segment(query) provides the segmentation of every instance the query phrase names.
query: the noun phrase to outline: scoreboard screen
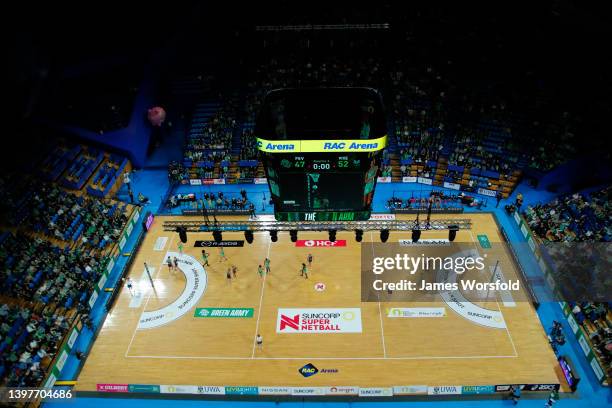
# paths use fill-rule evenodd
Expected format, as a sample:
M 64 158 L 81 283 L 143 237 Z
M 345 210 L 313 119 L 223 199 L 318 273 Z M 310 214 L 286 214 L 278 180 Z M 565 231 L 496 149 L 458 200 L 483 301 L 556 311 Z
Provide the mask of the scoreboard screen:
M 367 178 L 368 170 L 375 173 L 377 169 L 374 158 L 360 154 L 322 154 L 309 153 L 297 155 L 274 155 L 266 161 L 266 168 L 271 169 L 276 168 L 280 171 L 269 171 L 268 178 L 272 195 L 280 198 L 274 202 L 278 220 L 307 220 L 330 221 L 343 219 L 350 220 L 369 219 L 369 211 L 365 210 L 371 205 L 371 196 L 367 187 Z M 369 170 L 371 166 L 375 166 L 373 170 Z M 340 214 L 346 212 L 352 214 Z
M 333 88 L 329 89 L 286 89 L 273 91 L 266 96 L 256 128 L 257 144 L 260 151 L 275 208 L 275 218 L 280 221 L 340 221 L 366 220 L 370 217 L 371 203 L 383 148 L 387 144 L 380 97 L 375 90 L 364 88 Z

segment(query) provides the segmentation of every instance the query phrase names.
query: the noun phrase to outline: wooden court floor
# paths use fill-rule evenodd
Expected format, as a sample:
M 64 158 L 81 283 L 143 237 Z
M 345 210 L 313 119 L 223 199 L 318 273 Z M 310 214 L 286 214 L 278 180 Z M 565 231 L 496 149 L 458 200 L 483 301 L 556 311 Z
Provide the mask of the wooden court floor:
M 444 318 L 388 318 L 385 310 L 390 307 L 432 306 L 445 307 L 443 301 L 414 305 L 403 303 L 362 303 L 360 297 L 360 244 L 355 242 L 353 233 L 338 232 L 337 240 L 346 240 L 346 247 L 318 248 L 295 247 L 287 233 L 280 233 L 278 242 L 272 244 L 267 233 L 256 233 L 253 244 L 238 248 L 225 248 L 226 261 L 220 261 L 218 248 L 208 248 L 210 267 L 205 267 L 206 287 L 194 306 L 212 308 L 253 308 L 252 318 L 202 318 L 194 316 L 195 308 L 159 327 L 142 329 L 137 328 L 143 312 L 159 310 L 177 300 L 187 285 L 185 274 L 170 272 L 164 261 L 167 252 L 177 252 L 178 234 L 163 231 L 162 221 L 182 217 L 158 217 L 145 239 L 129 273 L 139 294 L 135 298 L 125 287 L 107 318 L 79 376 L 76 390 L 95 391 L 97 383 L 265 386 L 340 386 L 385 387 L 405 385 L 473 385 L 562 383 L 556 360 L 534 308 L 527 302 L 517 302 L 513 307 L 506 307 L 500 302 L 490 302 L 485 307 L 501 311 L 507 326 L 503 329 L 486 327 L 474 323 L 448 309 Z M 276 334 L 278 308 L 357 308 L 361 309 L 362 333 Z M 492 214 L 478 214 L 463 214 L 455 217 L 473 219 L 473 230 L 458 232 L 456 242 L 472 243 L 480 253 L 487 251 L 478 244 L 476 236 L 485 233 L 492 244 L 502 240 Z M 189 233 L 183 252 L 201 262 L 201 248 L 194 248 L 194 240 L 213 240 L 210 233 Z M 516 272 L 509 253 L 499 258 L 506 279 L 513 279 Z M 300 277 L 299 270 L 309 251 L 315 256 L 308 280 Z M 328 372 L 305 378 L 297 370 L 308 363 Z M 256 271 L 267 255 L 271 260 L 271 273 L 262 278 Z M 299 239 L 327 239 L 327 232 L 299 233 Z M 420 239 L 447 238 L 447 232 L 426 231 Z M 410 238 L 410 233 L 391 232 L 388 243 Z M 237 279 L 227 282 L 226 271 L 231 264 L 238 267 Z M 363 245 L 379 241 L 378 233 L 365 232 Z M 149 265 L 155 286 L 153 291 L 144 273 L 144 261 Z M 223 233 L 224 240 L 244 240 L 243 233 Z M 263 347 L 257 347 L 254 340 L 257 333 L 264 337 Z M 324 283 L 325 291 L 314 290 L 316 283 Z M 153 248 L 166 238 L 163 248 Z

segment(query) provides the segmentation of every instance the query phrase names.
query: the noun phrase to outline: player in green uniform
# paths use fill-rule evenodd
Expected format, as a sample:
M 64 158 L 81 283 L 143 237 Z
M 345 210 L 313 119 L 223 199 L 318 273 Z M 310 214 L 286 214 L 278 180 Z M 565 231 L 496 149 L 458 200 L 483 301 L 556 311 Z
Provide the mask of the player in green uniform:
M 259 265 L 258 268 L 258 272 L 261 278 L 262 277 L 264 276 L 264 271 L 261 265 Z
M 219 256 L 220 254 L 219 262 L 226 261 L 227 261 L 227 257 L 225 255 L 224 248 L 222 247 L 220 247 L 220 251 Z
M 209 266 L 208 255 L 204 249 L 202 251 L 203 266 Z
M 300 276 L 305 276 L 306 279 L 308 279 L 308 270 L 305 263 L 302 263 L 301 274 Z
M 269 274 L 270 272 L 270 259 L 268 258 L 266 258 L 264 262 L 265 270 L 266 270 L 266 274 Z

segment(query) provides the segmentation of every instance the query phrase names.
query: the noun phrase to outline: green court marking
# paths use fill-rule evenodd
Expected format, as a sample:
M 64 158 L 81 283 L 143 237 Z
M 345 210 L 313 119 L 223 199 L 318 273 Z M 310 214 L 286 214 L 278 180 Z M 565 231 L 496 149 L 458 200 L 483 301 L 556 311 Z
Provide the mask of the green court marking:
M 487 235 L 482 234 L 484 235 L 477 235 L 478 240 L 482 248 L 488 249 L 491 248 L 491 245 Z
M 194 317 L 203 318 L 252 318 L 254 314 L 254 308 L 196 308 L 194 315 Z

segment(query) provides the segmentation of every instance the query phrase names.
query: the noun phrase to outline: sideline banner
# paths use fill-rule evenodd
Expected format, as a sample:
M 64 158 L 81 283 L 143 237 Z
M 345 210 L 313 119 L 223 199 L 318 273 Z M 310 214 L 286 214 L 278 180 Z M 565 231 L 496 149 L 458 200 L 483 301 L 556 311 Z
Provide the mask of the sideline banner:
M 496 195 L 496 191 L 494 191 L 482 188 L 478 188 L 477 193 L 483 195 L 491 197 L 495 197 Z
M 293 387 L 273 386 L 260 386 L 258 387 L 259 393 L 259 395 L 291 395 Z
M 427 394 L 430 395 L 451 395 L 462 394 L 462 386 L 452 385 L 453 386 L 450 385 L 446 386 L 433 386 L 428 387 Z
M 365 388 L 359 388 L 359 397 L 389 397 L 393 396 L 393 389 L 389 387 L 367 387 Z
M 443 185 L 446 189 L 447 188 L 455 190 L 460 190 L 461 187 L 460 184 L 448 182 L 444 182 Z
M 396 219 L 396 215 L 395 214 L 379 213 L 372 213 L 369 220 L 389 220 L 391 221 Z
M 424 385 L 407 385 L 403 386 L 393 386 L 393 395 L 426 395 L 428 391 L 428 386 Z
M 99 392 L 128 392 L 128 384 L 96 384 L 96 390 Z
M 478 386 L 463 386 L 462 389 L 462 394 L 466 395 L 485 394 L 493 394 L 495 391 L 495 386 L 493 385 L 482 385 Z
M 410 239 L 402 239 L 398 240 L 399 246 L 450 246 L 450 242 L 448 239 L 441 238 L 437 239 L 421 239 L 415 243 Z
M 346 240 L 338 240 L 334 241 L 324 240 L 297 240 L 295 244 L 296 247 L 346 247 Z

